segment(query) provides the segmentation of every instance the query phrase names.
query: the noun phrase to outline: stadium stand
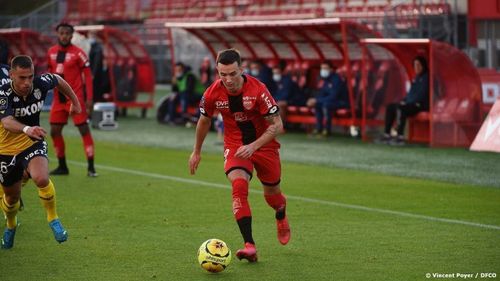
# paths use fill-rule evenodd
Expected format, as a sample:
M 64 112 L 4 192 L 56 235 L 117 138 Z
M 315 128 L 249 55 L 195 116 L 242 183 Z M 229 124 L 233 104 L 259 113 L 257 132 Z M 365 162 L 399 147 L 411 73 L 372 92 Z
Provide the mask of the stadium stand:
M 391 16 L 399 20 L 402 28 L 412 19 L 417 19 L 421 15 L 445 15 L 450 13 L 451 9 L 449 4 L 443 0 L 424 0 L 420 1 L 414 0 L 397 4 L 390 0 L 337 0 L 333 1 L 319 0 L 190 0 L 171 0 L 167 1 L 155 0 L 148 1 L 132 0 L 76 0 L 67 2 L 67 20 L 75 22 L 101 22 L 132 21 L 150 19 L 167 19 L 205 21 L 216 21 L 221 19 L 238 20 L 255 20 L 286 19 L 332 17 L 349 18 L 357 20 L 380 19 Z

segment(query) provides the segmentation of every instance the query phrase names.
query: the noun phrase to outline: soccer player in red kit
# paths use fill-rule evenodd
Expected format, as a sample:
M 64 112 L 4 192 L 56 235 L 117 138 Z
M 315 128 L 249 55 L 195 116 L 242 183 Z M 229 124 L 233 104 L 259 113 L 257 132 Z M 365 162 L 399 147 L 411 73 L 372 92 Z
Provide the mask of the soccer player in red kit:
M 97 176 L 94 166 L 94 144 L 88 123 L 88 111 L 92 105 L 93 88 L 92 81 L 92 76 L 88 58 L 84 51 L 71 43 L 74 30 L 72 25 L 65 23 L 61 23 L 56 28 L 58 40 L 58 44 L 51 47 L 48 51 L 48 71 L 59 75 L 65 79 L 77 95 L 79 102 L 83 105 L 81 113 L 72 115 L 74 125 L 79 129 L 88 163 L 87 175 L 92 178 Z M 67 124 L 70 113 L 70 101 L 65 98 L 66 97 L 54 89 L 54 97 L 49 119 L 51 127 L 50 132 L 54 145 L 59 164 L 57 168 L 50 173 L 53 175 L 66 175 L 70 173 L 66 163 L 65 154 L 65 145 L 62 133 L 63 127 Z
M 252 234 L 252 219 L 251 210 L 247 199 L 248 195 L 249 182 L 255 168 L 257 175 L 263 186 L 265 199 L 269 206 L 273 208 L 276 213 L 278 239 L 281 244 L 286 245 L 290 238 L 290 229 L 285 211 L 286 207 L 286 199 L 280 190 L 281 168 L 279 153 L 280 145 L 275 138 L 283 129 L 282 121 L 279 115 L 279 108 L 264 84 L 253 77 L 243 73 L 240 54 L 236 49 L 229 49 L 219 52 L 216 62 L 219 79 L 213 83 L 205 92 L 200 104 L 200 118 L 197 124 L 194 148 L 189 160 L 190 173 L 194 174 L 201 160 L 201 153 L 202 145 L 211 125 L 211 119 L 215 111 L 222 113 L 225 132 L 224 137 L 224 166 L 225 172 L 232 186 L 232 199 L 234 215 L 246 246 L 235 253 L 239 259 L 246 259 L 250 262 L 257 262 L 257 253 Z

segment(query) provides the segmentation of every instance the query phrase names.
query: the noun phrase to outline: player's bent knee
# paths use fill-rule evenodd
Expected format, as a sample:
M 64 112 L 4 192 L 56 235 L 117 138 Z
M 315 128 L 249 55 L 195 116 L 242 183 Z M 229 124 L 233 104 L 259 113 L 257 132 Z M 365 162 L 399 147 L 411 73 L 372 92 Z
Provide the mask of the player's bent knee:
M 40 176 L 32 176 L 32 179 L 36 186 L 40 188 L 46 187 L 49 183 L 49 179 L 48 176 L 42 175 Z
M 4 194 L 3 198 L 5 198 L 1 200 L 5 200 L 5 201 L 7 204 L 12 205 L 16 204 L 20 199 L 20 193 L 11 193 L 9 194 Z
M 279 184 L 275 185 L 267 185 L 263 184 L 263 186 L 264 194 L 268 195 L 277 194 L 281 193 L 281 189 Z

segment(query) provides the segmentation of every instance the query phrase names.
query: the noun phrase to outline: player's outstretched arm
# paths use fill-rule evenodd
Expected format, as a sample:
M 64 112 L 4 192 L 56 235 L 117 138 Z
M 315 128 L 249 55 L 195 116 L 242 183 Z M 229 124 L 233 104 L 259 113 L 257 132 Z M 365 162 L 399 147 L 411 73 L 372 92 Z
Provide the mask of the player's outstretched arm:
M 234 156 L 238 157 L 245 159 L 250 158 L 255 151 L 265 144 L 269 142 L 279 135 L 279 134 L 283 132 L 283 124 L 278 112 L 277 112 L 264 118 L 269 123 L 269 127 L 266 130 L 260 137 L 250 144 L 239 147 Z
M 81 106 L 76 95 L 73 90 L 69 85 L 63 78 L 56 74 L 54 74 L 58 81 L 57 89 L 72 102 L 72 106 L 70 110 L 70 113 L 75 113 L 77 114 L 81 112 Z
M 47 132 L 42 127 L 38 126 L 28 126 L 18 121 L 12 116 L 7 116 L 3 118 L 2 117 L 1 122 L 4 128 L 9 131 L 15 133 L 24 133 L 30 137 L 33 138 L 41 140 L 42 139 L 46 136 Z
M 194 175 L 196 171 L 201 160 L 201 151 L 203 143 L 209 131 L 211 124 L 211 118 L 207 117 L 201 114 L 196 127 L 195 139 L 195 143 L 189 161 L 190 175 Z

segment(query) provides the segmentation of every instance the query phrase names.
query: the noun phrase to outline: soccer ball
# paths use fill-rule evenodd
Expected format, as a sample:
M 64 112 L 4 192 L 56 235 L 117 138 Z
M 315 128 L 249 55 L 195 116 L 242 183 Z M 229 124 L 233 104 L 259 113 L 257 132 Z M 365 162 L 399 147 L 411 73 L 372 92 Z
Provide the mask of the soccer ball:
M 215 273 L 223 271 L 229 264 L 231 260 L 231 251 L 224 241 L 214 238 L 206 241 L 201 245 L 198 251 L 198 259 L 199 263 L 204 270 Z

